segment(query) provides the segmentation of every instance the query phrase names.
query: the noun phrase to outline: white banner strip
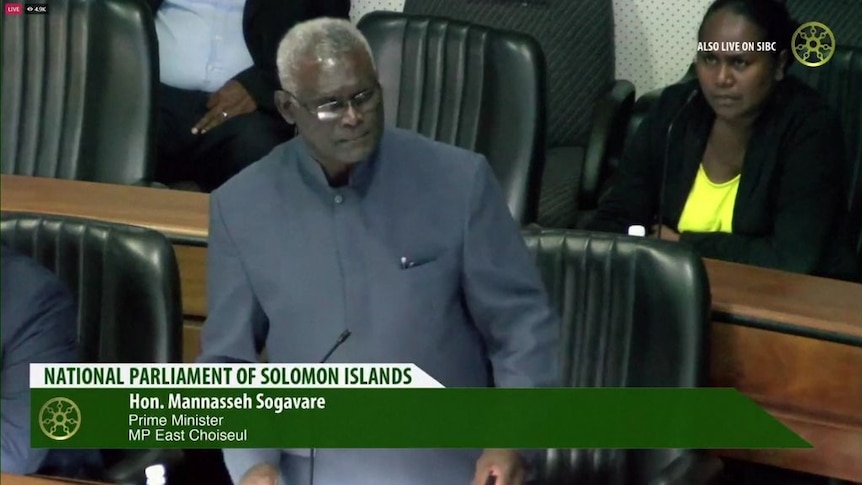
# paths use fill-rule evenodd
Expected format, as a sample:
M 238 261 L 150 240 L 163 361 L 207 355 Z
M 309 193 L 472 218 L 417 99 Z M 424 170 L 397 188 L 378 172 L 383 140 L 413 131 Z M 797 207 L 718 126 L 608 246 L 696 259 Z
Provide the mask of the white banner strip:
M 414 364 L 30 364 L 30 388 L 271 388 L 444 388 L 441 384 Z

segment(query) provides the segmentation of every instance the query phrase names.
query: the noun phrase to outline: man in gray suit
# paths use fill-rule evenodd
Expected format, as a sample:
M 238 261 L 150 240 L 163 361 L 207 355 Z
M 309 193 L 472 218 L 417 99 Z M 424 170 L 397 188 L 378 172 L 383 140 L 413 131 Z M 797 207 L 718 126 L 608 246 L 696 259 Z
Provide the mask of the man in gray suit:
M 332 354 L 329 363 L 414 363 L 447 387 L 534 387 L 559 385 L 558 341 L 559 321 L 485 157 L 398 129 L 384 127 L 381 89 L 367 41 L 347 20 L 317 19 L 293 27 L 279 46 L 278 65 L 282 90 L 275 95 L 280 113 L 301 133 L 238 175 L 212 194 L 208 258 L 208 319 L 202 332 L 203 362 L 256 362 L 264 346 L 271 362 L 318 363 L 346 329 L 352 335 Z M 306 451 L 237 449 L 223 451 L 233 481 L 246 485 L 285 483 L 347 484 L 484 484 L 491 474 L 499 485 L 522 484 L 529 471 L 527 453 L 513 450 L 319 450 L 313 455 Z

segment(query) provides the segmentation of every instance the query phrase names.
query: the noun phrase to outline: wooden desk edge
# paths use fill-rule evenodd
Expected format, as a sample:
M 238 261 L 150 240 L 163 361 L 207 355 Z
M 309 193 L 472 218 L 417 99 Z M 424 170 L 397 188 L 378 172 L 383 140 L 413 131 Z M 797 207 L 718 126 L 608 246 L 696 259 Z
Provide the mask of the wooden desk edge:
M 715 304 L 712 309 L 712 317 L 713 321 L 774 332 L 847 345 L 855 347 L 862 347 L 862 323 L 858 327 L 851 324 L 841 325 L 836 324 L 822 325 L 812 322 L 808 322 L 804 319 L 798 322 L 782 322 L 770 316 L 761 317 L 754 311 L 741 310 L 736 308 Z
M 7 212 L 46 214 L 93 219 L 108 222 L 139 226 L 162 232 L 167 236 L 204 245 L 208 234 L 209 194 L 172 190 L 165 188 L 58 179 L 42 177 L 1 174 L 0 179 L 0 210 Z M 156 197 L 163 202 L 153 216 L 145 210 L 114 214 L 109 208 L 103 209 L 84 196 L 94 194 L 105 197 L 115 196 L 120 193 L 124 195 L 133 194 L 137 197 L 146 198 Z M 189 211 L 188 216 L 172 221 L 165 215 L 177 206 Z M 35 191 L 43 191 L 48 194 L 46 202 L 33 196 Z M 64 197 L 86 199 L 83 203 L 71 200 L 67 204 Z M 131 206 L 134 202 L 121 197 L 121 201 Z
M 98 482 L 72 479 L 61 477 L 56 477 L 41 475 L 19 475 L 7 473 L 0 473 L 0 485 L 72 485 L 76 484 L 81 485 L 112 485 L 105 482 Z

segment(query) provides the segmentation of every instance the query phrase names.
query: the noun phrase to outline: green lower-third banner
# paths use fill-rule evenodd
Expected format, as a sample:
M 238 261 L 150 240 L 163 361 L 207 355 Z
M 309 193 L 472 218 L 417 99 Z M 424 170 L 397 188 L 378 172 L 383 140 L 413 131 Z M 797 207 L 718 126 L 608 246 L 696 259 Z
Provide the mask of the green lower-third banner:
M 33 388 L 32 393 L 31 435 L 33 447 L 66 448 L 398 448 L 402 447 L 537 448 L 807 448 L 811 446 L 735 389 L 696 389 L 368 389 L 326 388 L 305 389 L 203 388 L 167 389 L 135 388 Z

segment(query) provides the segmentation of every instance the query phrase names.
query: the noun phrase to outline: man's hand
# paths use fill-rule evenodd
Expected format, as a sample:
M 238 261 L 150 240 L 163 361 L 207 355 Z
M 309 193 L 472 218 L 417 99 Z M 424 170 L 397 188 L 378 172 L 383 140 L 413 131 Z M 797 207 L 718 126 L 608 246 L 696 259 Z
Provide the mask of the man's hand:
M 239 485 L 280 485 L 279 472 L 277 468 L 271 464 L 267 463 L 260 463 L 249 469 L 242 478 Z
M 473 485 L 486 485 L 489 476 L 493 476 L 496 478 L 495 485 L 523 485 L 526 473 L 524 462 L 518 453 L 514 450 L 502 449 L 486 449 L 477 462 Z
M 680 236 L 675 230 L 665 225 L 661 225 L 661 239 L 675 242 L 679 242 Z M 653 233 L 658 237 L 658 232 L 659 226 L 655 225 L 652 229 Z
M 192 134 L 203 134 L 231 118 L 244 114 L 251 113 L 257 109 L 257 104 L 242 84 L 235 80 L 230 80 L 223 86 L 209 97 L 206 106 L 209 110 L 195 125 L 192 129 Z

